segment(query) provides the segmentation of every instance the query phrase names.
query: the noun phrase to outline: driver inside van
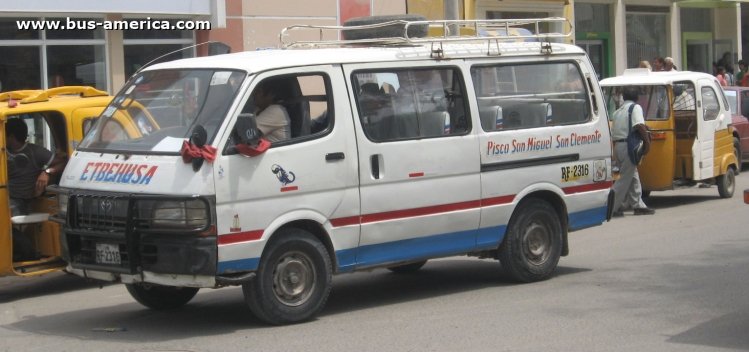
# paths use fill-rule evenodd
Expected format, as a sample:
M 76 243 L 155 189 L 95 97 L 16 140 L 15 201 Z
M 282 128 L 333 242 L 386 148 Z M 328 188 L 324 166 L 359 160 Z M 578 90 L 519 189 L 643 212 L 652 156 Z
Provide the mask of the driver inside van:
M 283 93 L 281 85 L 277 84 L 272 81 L 267 80 L 262 82 L 258 85 L 253 93 L 252 98 L 257 109 L 256 114 L 256 123 L 259 130 L 263 133 L 263 137 L 272 142 L 287 140 L 291 138 L 290 118 L 286 109 L 281 103 L 281 98 Z

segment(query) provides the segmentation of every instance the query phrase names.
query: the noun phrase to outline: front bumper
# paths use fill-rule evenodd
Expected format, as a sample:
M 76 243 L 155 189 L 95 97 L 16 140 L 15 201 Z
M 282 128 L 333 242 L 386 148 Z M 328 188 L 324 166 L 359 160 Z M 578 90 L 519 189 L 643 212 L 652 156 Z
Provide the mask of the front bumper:
M 204 227 L 188 229 L 171 229 L 155 228 L 137 219 L 139 202 L 144 200 L 153 201 L 153 199 L 174 200 L 174 197 L 121 194 L 80 193 L 74 192 L 70 197 L 63 227 L 63 256 L 72 271 L 79 270 L 92 273 L 109 273 L 128 276 L 139 276 L 142 280 L 145 275 L 200 276 L 214 277 L 217 269 L 217 238 L 215 232 L 215 222 L 212 215 L 208 215 L 211 219 Z M 102 260 L 100 246 L 105 246 L 115 253 L 116 260 Z M 198 196 L 175 198 L 204 201 L 210 214 L 212 200 Z M 82 272 L 83 276 L 92 277 Z

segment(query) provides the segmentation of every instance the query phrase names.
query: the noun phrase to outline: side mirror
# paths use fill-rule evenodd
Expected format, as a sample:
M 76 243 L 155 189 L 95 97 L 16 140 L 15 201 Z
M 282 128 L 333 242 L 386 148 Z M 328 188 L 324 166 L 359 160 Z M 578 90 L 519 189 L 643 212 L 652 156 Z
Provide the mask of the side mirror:
M 238 116 L 238 118 L 234 128 L 234 132 L 238 138 L 237 143 L 238 144 L 257 145 L 262 135 L 262 133 L 257 127 L 254 114 L 248 113 L 243 113 Z
M 243 113 L 239 115 L 233 131 L 235 138 L 235 144 L 234 149 L 242 155 L 244 156 L 251 157 L 259 155 L 265 152 L 270 146 L 270 142 L 262 137 L 262 132 L 257 127 L 254 114 L 248 113 Z
M 200 148 L 204 146 L 207 141 L 207 132 L 202 125 L 196 125 L 193 130 L 189 139 L 189 142 Z M 202 158 L 195 158 L 191 161 L 193 168 L 193 170 L 197 172 L 201 167 L 203 163 L 204 159 Z

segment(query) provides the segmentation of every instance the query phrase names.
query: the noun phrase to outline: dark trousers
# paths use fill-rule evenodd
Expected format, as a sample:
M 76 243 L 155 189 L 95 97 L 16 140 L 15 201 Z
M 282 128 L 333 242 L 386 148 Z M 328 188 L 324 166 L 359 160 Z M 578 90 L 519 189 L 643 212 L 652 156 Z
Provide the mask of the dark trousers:
M 34 246 L 33 241 L 16 226 L 13 226 L 12 230 L 13 252 L 13 261 L 20 261 L 37 259 L 36 252 Z M 11 217 L 12 216 L 26 215 L 30 213 L 30 200 L 14 198 L 10 198 Z

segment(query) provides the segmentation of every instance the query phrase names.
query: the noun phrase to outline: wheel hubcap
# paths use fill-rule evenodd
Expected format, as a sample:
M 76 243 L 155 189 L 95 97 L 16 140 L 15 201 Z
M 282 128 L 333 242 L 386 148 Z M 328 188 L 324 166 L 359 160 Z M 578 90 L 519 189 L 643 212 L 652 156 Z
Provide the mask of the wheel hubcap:
M 548 259 L 550 255 L 551 239 L 550 234 L 547 228 L 537 223 L 532 223 L 527 229 L 524 236 L 523 243 L 524 250 L 526 257 L 532 263 L 536 265 L 541 265 Z
M 316 272 L 311 260 L 308 256 L 300 252 L 291 252 L 280 258 L 275 268 L 273 275 L 273 287 L 276 298 L 285 305 L 290 306 L 298 306 L 307 302 L 313 292 L 316 279 Z

